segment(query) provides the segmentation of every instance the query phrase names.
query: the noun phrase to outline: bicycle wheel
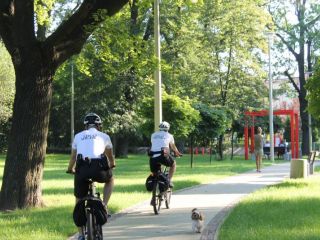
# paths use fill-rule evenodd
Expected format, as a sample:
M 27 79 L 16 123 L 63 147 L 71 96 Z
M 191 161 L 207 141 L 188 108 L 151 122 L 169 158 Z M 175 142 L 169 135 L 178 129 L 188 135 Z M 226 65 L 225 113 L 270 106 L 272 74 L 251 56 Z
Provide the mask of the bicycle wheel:
M 167 209 L 171 208 L 170 207 L 170 204 L 172 192 L 172 189 L 170 188 L 169 187 L 165 194 L 165 204 Z
M 158 182 L 156 182 L 153 187 L 152 196 L 152 203 L 154 212 L 156 215 L 159 214 L 161 205 L 161 194 L 159 189 L 159 185 Z
M 100 225 L 96 225 L 96 240 L 103 240 L 103 235 L 102 226 Z
M 94 236 L 93 221 L 93 215 L 91 211 L 91 209 L 88 209 L 86 213 L 87 222 L 86 223 L 86 232 L 87 240 L 94 240 Z
M 97 223 L 95 215 L 93 215 L 93 223 L 94 235 L 93 233 L 94 237 L 94 240 L 103 240 L 103 237 L 102 226 L 98 224 Z

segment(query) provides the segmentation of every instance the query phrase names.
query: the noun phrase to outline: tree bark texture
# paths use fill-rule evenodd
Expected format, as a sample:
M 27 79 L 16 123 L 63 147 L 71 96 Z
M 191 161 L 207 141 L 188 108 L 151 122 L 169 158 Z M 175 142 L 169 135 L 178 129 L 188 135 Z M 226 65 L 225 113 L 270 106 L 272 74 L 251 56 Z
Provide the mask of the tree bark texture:
M 0 0 L 0 35 L 12 58 L 16 76 L 16 90 L 13 113 L 12 127 L 9 139 L 8 151 L 5 164 L 0 197 L 0 210 L 9 210 L 42 205 L 41 194 L 41 185 L 47 140 L 50 108 L 52 96 L 52 79 L 57 68 L 73 55 L 80 52 L 86 40 L 103 19 L 97 19 L 93 16 L 102 9 L 106 10 L 106 16 L 116 14 L 129 0 L 84 0 L 78 10 L 67 20 L 62 23 L 53 34 L 46 39 L 38 40 L 35 35 L 34 20 L 34 2 L 27 0 Z
M 117 158 L 121 157 L 122 158 L 127 158 L 128 156 L 128 151 L 129 141 L 127 137 L 125 136 L 119 135 L 114 137 L 115 143 L 114 141 L 115 148 L 114 146 L 115 152 L 115 157 Z
M 303 155 L 308 155 L 309 153 L 309 132 L 308 117 L 308 113 L 307 109 L 308 105 L 306 98 L 307 93 L 305 87 L 306 81 L 305 77 L 304 60 L 304 53 L 301 53 L 299 58 L 298 59 L 299 80 L 300 84 L 300 89 L 298 97 L 299 97 L 300 109 L 301 128 L 302 132 L 301 150 Z M 301 47 L 304 52 L 304 48 L 302 45 Z
M 223 143 L 224 135 L 220 135 L 218 139 L 218 148 L 219 160 L 223 160 Z
M 12 126 L 9 141 L 8 152 L 5 165 L 0 200 L 0 209 L 7 209 L 24 208 L 34 206 L 38 206 L 42 204 L 41 195 L 41 184 L 46 146 L 52 90 L 52 81 L 53 73 L 51 69 L 46 66 L 46 61 L 41 61 L 43 60 L 36 49 L 24 49 L 21 53 L 21 60 L 20 64 L 15 64 L 16 80 L 16 93 L 14 103 Z M 16 63 L 19 59 L 14 58 Z
M 305 97 L 300 97 L 300 95 L 299 94 L 300 109 L 301 127 L 302 133 L 301 150 L 303 155 L 308 155 L 309 153 L 309 133 L 308 116 L 308 112 L 306 111 L 308 104 L 308 103 Z

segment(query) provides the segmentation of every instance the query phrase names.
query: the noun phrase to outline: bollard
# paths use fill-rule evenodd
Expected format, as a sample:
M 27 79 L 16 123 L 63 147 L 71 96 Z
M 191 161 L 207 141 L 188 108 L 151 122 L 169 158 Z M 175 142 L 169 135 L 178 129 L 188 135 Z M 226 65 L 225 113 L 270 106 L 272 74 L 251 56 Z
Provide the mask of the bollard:
M 309 168 L 307 160 L 301 159 L 291 160 L 290 171 L 290 178 L 304 178 L 308 176 Z

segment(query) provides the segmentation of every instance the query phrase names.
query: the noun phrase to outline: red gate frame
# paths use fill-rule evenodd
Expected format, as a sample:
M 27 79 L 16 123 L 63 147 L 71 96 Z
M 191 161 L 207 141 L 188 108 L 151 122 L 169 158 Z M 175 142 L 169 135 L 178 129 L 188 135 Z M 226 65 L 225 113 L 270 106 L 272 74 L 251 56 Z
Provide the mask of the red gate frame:
M 292 158 L 294 159 L 298 158 L 299 154 L 299 120 L 298 113 L 293 110 L 275 110 L 272 115 L 290 115 L 290 119 L 291 139 L 291 148 Z M 255 117 L 264 116 L 265 116 L 269 115 L 269 111 L 265 110 L 261 110 L 259 111 L 247 111 L 246 110 L 245 115 L 252 118 L 251 135 L 251 141 L 250 148 L 251 152 L 254 152 L 254 123 Z M 248 131 L 248 121 L 246 118 L 245 123 L 244 133 L 245 139 L 245 159 L 248 160 L 248 155 L 249 157 L 248 150 L 249 146 Z

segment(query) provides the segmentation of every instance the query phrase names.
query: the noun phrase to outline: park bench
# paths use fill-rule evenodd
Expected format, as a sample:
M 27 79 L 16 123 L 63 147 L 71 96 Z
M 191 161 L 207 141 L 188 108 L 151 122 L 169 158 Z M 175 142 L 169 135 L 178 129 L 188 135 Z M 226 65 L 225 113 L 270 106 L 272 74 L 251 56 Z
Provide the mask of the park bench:
M 274 153 L 277 154 L 277 155 L 278 160 L 281 156 L 283 159 L 283 157 L 287 150 L 285 146 L 277 146 L 279 147 L 274 147 Z M 268 147 L 263 147 L 263 150 L 265 157 L 266 155 L 269 160 L 270 156 L 270 147 L 266 146 Z
M 319 151 L 311 151 L 308 156 L 307 160 L 309 164 L 309 174 L 313 174 L 314 172 L 314 162 L 316 157 L 319 156 Z

